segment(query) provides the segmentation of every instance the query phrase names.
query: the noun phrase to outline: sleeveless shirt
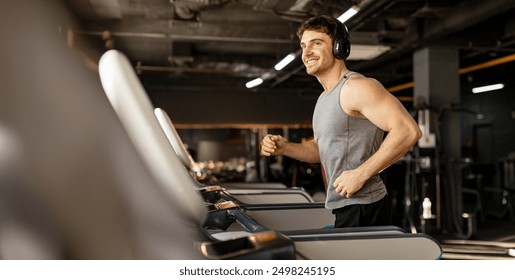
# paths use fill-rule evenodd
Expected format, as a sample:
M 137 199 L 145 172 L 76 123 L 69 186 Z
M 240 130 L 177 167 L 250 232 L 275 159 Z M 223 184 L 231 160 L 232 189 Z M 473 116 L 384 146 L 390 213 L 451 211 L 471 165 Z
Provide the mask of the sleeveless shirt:
M 343 111 L 340 104 L 340 92 L 345 82 L 354 72 L 347 72 L 331 91 L 322 93 L 318 99 L 314 110 L 312 123 L 315 138 L 317 142 L 321 161 L 328 182 L 325 206 L 329 209 L 335 209 L 354 204 L 370 204 L 383 198 L 388 192 L 378 173 L 365 182 L 364 186 L 350 198 L 343 197 L 335 191 L 333 185 L 335 180 L 343 171 L 355 169 L 377 151 L 383 140 L 384 132 L 367 119 L 350 116 Z

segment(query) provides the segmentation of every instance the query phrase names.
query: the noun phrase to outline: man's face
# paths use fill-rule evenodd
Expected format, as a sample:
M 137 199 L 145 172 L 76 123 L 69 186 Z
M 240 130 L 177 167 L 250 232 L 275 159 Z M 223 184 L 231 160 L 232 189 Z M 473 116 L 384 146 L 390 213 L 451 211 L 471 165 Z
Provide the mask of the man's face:
M 335 59 L 333 55 L 332 48 L 332 40 L 329 35 L 321 32 L 310 30 L 306 30 L 302 36 L 300 45 L 302 49 L 302 60 L 306 68 L 307 73 L 314 76 L 318 75 L 322 73 L 331 67 L 334 63 Z

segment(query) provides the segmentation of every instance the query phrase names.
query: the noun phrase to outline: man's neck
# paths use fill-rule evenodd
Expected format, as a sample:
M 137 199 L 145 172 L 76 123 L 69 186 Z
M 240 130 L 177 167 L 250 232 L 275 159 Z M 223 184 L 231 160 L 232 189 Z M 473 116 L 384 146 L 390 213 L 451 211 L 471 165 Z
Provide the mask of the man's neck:
M 324 73 L 321 74 L 316 76 L 319 82 L 322 86 L 324 88 L 324 92 L 327 92 L 333 89 L 341 79 L 349 70 L 348 70 L 343 62 L 339 63 L 335 63 L 333 67 Z

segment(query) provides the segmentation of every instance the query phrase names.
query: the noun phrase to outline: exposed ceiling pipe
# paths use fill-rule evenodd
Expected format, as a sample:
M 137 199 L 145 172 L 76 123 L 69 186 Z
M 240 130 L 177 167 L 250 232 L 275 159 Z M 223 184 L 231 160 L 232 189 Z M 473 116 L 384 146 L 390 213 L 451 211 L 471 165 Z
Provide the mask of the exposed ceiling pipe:
M 200 11 L 210 9 L 220 8 L 232 1 L 230 0 L 170 0 L 174 7 L 175 14 L 180 18 L 186 20 L 197 20 Z
M 468 46 L 467 49 L 472 50 L 477 50 L 464 56 L 463 57 L 464 59 L 473 57 L 492 51 L 492 50 L 510 52 L 515 52 L 515 48 L 511 47 L 515 45 L 515 39 L 510 39 L 512 40 L 501 42 L 499 42 L 498 46 L 496 46 L 494 50 L 490 47 L 476 47 L 472 46 L 472 47 Z
M 513 55 L 510 55 L 495 59 L 474 65 L 458 69 L 458 73 L 459 75 L 465 74 L 484 69 L 510 62 L 515 61 L 515 54 L 511 54 Z M 414 87 L 414 81 L 391 87 L 390 86 L 387 90 L 392 93 L 395 92 Z
M 354 66 L 354 70 L 361 71 L 370 67 L 377 67 L 377 63 L 382 63 L 413 50 L 419 41 L 425 41 L 434 40 L 478 23 L 486 19 L 515 7 L 515 1 L 511 0 L 499 0 L 495 1 L 462 1 L 452 9 L 445 17 L 440 20 L 432 22 L 424 31 L 421 39 L 418 34 L 410 34 L 400 45 L 389 52 L 371 61 L 359 63 Z
M 175 34 L 153 33 L 146 33 L 124 32 L 111 32 L 112 37 L 128 37 L 145 38 L 166 39 L 170 39 L 177 42 L 184 41 L 188 42 L 195 41 L 210 41 L 227 42 L 250 43 L 258 43 L 281 44 L 291 44 L 291 39 L 263 38 L 248 38 L 238 37 L 216 36 L 199 35 Z M 102 36 L 103 32 L 76 31 L 77 33 L 97 36 Z
M 372 15 L 376 14 L 377 12 L 382 11 L 385 5 L 393 2 L 390 0 L 382 0 L 376 1 L 366 0 L 359 3 L 358 7 L 360 7 L 360 12 L 356 15 L 354 17 L 350 22 L 346 24 L 349 30 L 354 30 L 364 25 L 371 19 L 372 19 Z M 396 1 L 392 1 L 395 3 Z
M 233 67 L 229 67 L 222 69 L 195 68 L 178 67 L 170 66 L 148 66 L 137 64 L 134 68 L 139 75 L 143 72 L 167 72 L 179 74 L 187 73 L 206 74 L 212 74 L 246 78 L 253 77 L 260 73 L 254 73 L 257 71 L 244 70 L 246 71 L 235 71 Z
M 122 17 L 122 12 L 119 4 L 117 0 L 88 0 L 89 5 L 94 12 L 97 17 L 108 19 L 121 19 Z

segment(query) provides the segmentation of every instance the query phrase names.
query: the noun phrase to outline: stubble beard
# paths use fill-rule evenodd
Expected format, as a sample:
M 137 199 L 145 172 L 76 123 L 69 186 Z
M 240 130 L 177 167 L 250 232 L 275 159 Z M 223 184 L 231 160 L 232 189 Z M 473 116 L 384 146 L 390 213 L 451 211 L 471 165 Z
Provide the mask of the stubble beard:
M 309 67 L 306 65 L 305 64 L 307 74 L 314 76 L 317 76 L 321 74 L 330 68 L 329 65 L 330 65 L 330 61 L 318 61 L 316 64 Z

